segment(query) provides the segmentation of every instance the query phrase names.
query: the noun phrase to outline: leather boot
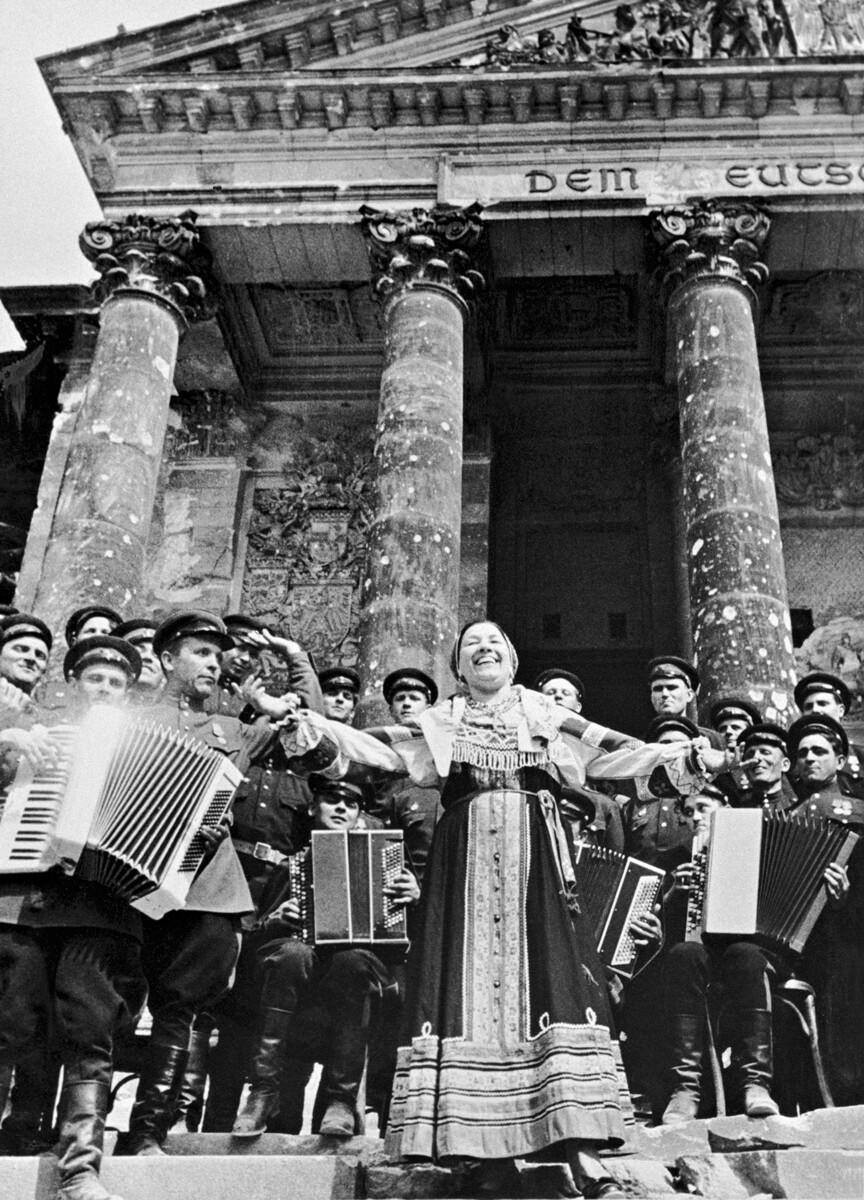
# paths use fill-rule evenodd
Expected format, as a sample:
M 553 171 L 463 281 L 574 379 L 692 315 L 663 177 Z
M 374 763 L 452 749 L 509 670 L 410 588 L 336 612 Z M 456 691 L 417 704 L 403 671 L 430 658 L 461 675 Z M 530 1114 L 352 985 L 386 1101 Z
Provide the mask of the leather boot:
M 188 1057 L 188 1048 L 157 1044 L 150 1044 L 139 1082 L 135 1102 L 131 1112 L 128 1133 L 119 1135 L 114 1153 L 125 1155 L 160 1155 L 164 1153 L 163 1146 L 173 1120 L 173 1115 Z
M 319 1131 L 322 1136 L 349 1138 L 355 1134 L 355 1118 L 357 1099 L 366 1063 L 368 1040 L 368 1025 L 344 1015 L 335 1026 L 332 1050 L 324 1071 L 327 1104 Z
M 58 1151 L 59 1167 L 59 1184 L 57 1200 L 119 1200 L 109 1193 L 99 1179 L 105 1121 L 111 1092 L 107 1084 L 87 1081 L 65 1085 L 61 1095 L 61 1119 Z
M 702 1060 L 704 1045 L 704 1017 L 700 1014 L 678 1013 L 672 1015 L 672 1036 L 670 1073 L 672 1077 L 672 1093 L 661 1118 L 661 1124 L 666 1125 L 680 1124 L 696 1118 L 699 1110 L 701 1091 Z
M 200 1126 L 204 1105 L 204 1096 L 207 1080 L 210 1030 L 195 1029 L 191 1035 L 188 1061 L 180 1084 L 177 1101 L 173 1115 L 173 1123 L 182 1125 L 180 1131 L 197 1132 Z
M 236 1137 L 257 1137 L 265 1131 L 268 1119 L 279 1112 L 280 1085 L 289 1032 L 294 1012 L 271 1008 L 264 1008 L 262 1027 L 250 1074 L 250 1090 L 245 1104 L 234 1124 L 232 1135 Z
M 737 1014 L 736 1038 L 732 1046 L 732 1067 L 742 1094 L 745 1114 L 752 1118 L 775 1116 L 779 1114 L 779 1107 L 770 1095 L 773 1073 L 772 1015 L 770 1010 L 758 1009 L 744 1009 Z
M 201 1132 L 230 1132 L 237 1114 L 254 1050 L 257 1043 L 254 1037 L 244 1028 L 232 1022 L 220 1022 L 218 1042 L 209 1055 L 209 1087 Z

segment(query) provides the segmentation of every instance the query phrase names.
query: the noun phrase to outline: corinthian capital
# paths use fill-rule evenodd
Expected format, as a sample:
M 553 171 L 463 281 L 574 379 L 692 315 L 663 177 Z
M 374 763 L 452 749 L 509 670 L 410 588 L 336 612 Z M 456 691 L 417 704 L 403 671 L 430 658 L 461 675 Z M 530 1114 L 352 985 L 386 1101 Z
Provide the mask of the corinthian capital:
M 465 209 L 441 206 L 429 210 L 417 208 L 410 211 L 390 212 L 361 207 L 362 229 L 367 241 L 373 273 L 373 286 L 378 296 L 385 298 L 405 288 L 427 286 L 449 290 L 462 304 L 471 304 L 485 288 L 485 278 L 478 268 L 478 256 L 484 231 L 479 216 L 482 206 L 475 204 Z
M 166 303 L 188 321 L 212 314 L 207 285 L 210 257 L 200 238 L 195 213 L 188 211 L 175 218 L 164 218 L 132 213 L 121 220 L 88 223 L 79 239 L 80 248 L 102 277 L 92 286 L 95 298 L 102 303 L 118 292 L 137 292 Z
M 751 203 L 708 199 L 684 208 L 667 208 L 652 214 L 651 225 L 654 238 L 660 247 L 665 264 L 664 290 L 669 294 L 680 284 L 690 279 L 707 276 L 726 277 L 752 289 L 764 282 L 769 274 L 767 268 L 759 258 L 770 228 L 770 220 L 763 208 Z

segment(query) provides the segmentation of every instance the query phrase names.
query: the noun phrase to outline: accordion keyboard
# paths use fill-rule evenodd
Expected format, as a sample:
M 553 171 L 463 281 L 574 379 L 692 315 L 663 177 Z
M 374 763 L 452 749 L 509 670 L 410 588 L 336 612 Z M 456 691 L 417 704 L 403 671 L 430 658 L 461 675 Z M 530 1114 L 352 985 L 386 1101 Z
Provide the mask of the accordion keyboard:
M 628 915 L 630 921 L 651 913 L 660 888 L 660 881 L 654 876 L 644 876 L 638 882 L 634 891 Z M 610 966 L 629 966 L 637 952 L 635 936 L 628 925 L 624 930 L 613 954 Z
M 385 888 L 393 884 L 403 865 L 402 843 L 390 843 L 385 845 L 381 851 L 382 861 L 382 881 Z M 391 898 L 385 895 L 383 899 L 383 922 L 386 928 L 392 928 L 399 924 L 402 915 L 401 908 L 393 904 Z

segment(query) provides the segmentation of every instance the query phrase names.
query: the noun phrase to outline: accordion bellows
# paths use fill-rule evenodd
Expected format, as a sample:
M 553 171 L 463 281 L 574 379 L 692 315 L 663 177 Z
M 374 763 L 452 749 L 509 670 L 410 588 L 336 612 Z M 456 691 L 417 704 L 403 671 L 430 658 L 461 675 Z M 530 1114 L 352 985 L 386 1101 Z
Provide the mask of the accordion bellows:
M 713 815 L 709 839 L 701 835 L 694 840 L 693 855 L 694 878 L 690 886 L 686 938 L 697 941 L 703 933 L 759 937 L 772 945 L 800 953 L 828 899 L 823 875 L 830 862 L 846 865 L 858 840 L 858 834 L 839 823 L 764 809 L 718 809 Z
M 36 774 L 23 760 L 0 811 L 0 875 L 42 872 L 58 866 L 67 873 L 100 884 L 148 916 L 156 918 L 182 906 L 207 849 L 200 832 L 202 826 L 216 827 L 225 816 L 242 775 L 229 760 L 195 739 L 112 706 L 94 704 L 79 725 L 58 725 L 50 731 L 60 750 L 56 766 Z

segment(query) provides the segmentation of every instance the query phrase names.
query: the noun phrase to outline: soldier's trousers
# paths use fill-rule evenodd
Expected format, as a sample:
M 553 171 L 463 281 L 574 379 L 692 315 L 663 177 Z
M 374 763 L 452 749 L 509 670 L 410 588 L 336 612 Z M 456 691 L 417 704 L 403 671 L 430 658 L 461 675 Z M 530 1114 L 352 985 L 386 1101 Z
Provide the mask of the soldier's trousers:
M 212 1008 L 228 989 L 239 953 L 239 922 L 229 915 L 181 910 L 168 914 L 159 920 L 144 919 L 143 968 L 149 987 L 148 1007 L 153 1017 L 152 1039 L 155 1044 L 183 1047 L 187 1046 L 195 1017 L 201 1011 Z
M 0 1065 L 11 1065 L 51 1028 L 60 1051 L 67 1082 L 94 1081 L 111 1085 L 114 1039 L 119 1029 L 133 1025 L 144 1003 L 145 989 L 141 972 L 139 943 L 129 935 L 97 929 L 57 928 L 35 929 L 22 926 L 0 925 Z

